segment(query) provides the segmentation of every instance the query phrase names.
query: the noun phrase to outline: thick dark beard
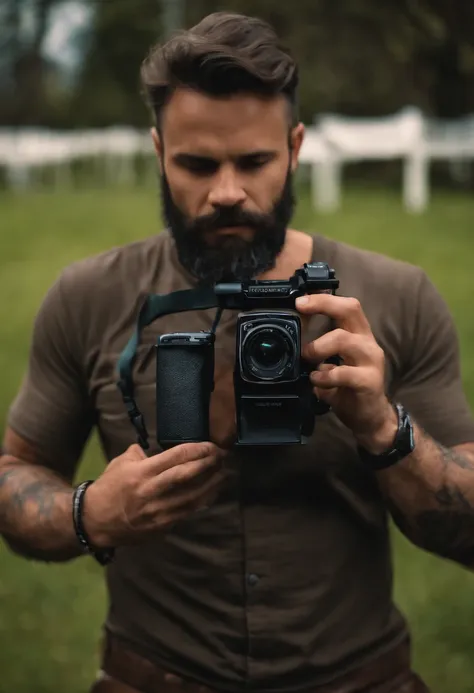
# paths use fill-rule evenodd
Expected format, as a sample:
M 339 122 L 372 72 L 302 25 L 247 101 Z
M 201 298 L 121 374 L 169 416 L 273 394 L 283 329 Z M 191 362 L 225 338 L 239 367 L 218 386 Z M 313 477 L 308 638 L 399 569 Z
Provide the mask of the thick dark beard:
M 222 281 L 242 281 L 253 278 L 260 274 L 273 268 L 277 257 L 284 245 L 288 223 L 293 215 L 295 203 L 292 173 L 289 169 L 282 193 L 269 214 L 258 214 L 245 211 L 236 206 L 219 208 L 214 213 L 189 221 L 173 201 L 166 174 L 161 175 L 162 210 L 164 218 L 174 239 L 179 260 L 182 265 L 196 280 L 199 285 L 210 286 Z M 246 226 L 254 230 L 254 237 L 250 242 L 237 236 L 219 238 L 215 246 L 211 246 L 204 240 L 204 232 L 232 226 Z

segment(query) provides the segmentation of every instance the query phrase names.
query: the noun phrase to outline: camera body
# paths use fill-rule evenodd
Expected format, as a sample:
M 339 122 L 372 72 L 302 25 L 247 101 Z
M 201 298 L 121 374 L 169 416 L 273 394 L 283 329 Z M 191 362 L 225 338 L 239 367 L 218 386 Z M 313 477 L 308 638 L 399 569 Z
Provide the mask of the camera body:
M 286 444 L 301 443 L 303 431 L 309 436 L 312 429 L 311 411 L 308 407 L 311 388 L 308 379 L 308 375 L 300 356 L 301 346 L 301 323 L 298 315 L 288 311 L 256 312 L 238 314 L 236 342 L 236 356 L 234 372 L 234 386 L 237 421 L 237 441 L 238 445 Z
M 236 332 L 236 353 L 234 371 L 234 388 L 236 409 L 237 445 L 282 445 L 301 444 L 312 434 L 316 415 L 326 412 L 329 408 L 315 397 L 309 378 L 310 368 L 301 357 L 301 321 L 294 302 L 298 296 L 314 293 L 334 293 L 339 284 L 334 271 L 325 263 L 304 264 L 288 281 L 270 280 L 251 280 L 244 282 L 216 284 L 214 290 L 220 309 L 239 310 Z M 157 440 L 164 448 L 189 441 L 209 440 L 209 407 L 213 384 L 214 358 L 214 333 L 171 333 L 160 336 L 157 343 Z

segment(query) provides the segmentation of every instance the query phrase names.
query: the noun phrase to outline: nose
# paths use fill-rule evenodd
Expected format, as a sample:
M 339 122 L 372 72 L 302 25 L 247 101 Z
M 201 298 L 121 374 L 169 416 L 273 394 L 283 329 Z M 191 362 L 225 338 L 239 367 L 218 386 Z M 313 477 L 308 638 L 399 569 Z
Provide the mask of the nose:
M 208 197 L 209 203 L 214 207 L 227 207 L 241 205 L 246 199 L 247 195 L 243 188 L 238 176 L 232 166 L 225 167 L 223 166 L 216 177 Z

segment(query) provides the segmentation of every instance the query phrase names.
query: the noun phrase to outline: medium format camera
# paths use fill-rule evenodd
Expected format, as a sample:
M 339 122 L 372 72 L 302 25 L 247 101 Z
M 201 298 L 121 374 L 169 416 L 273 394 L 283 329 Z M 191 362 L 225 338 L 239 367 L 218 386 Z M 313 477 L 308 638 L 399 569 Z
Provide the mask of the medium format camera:
M 325 263 L 304 264 L 288 281 L 252 280 L 240 283 L 220 283 L 215 285 L 214 290 L 220 309 L 239 310 L 236 332 L 236 352 L 234 372 L 234 387 L 236 410 L 237 445 L 278 445 L 301 444 L 312 434 L 316 415 L 325 413 L 329 408 L 315 397 L 309 378 L 311 368 L 301 357 L 301 321 L 295 306 L 295 299 L 303 294 L 324 293 L 334 294 L 339 284 L 334 271 Z M 173 333 L 160 336 L 157 343 L 156 358 L 157 439 L 161 446 L 166 447 L 182 443 L 209 440 L 209 410 L 214 378 L 214 351 L 215 335 L 213 331 L 194 333 Z

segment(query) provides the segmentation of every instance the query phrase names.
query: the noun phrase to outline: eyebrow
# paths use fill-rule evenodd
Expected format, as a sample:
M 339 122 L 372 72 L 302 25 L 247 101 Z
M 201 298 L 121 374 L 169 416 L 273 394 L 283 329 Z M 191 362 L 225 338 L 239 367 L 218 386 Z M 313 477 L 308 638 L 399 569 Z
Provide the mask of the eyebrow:
M 182 152 L 176 154 L 172 157 L 175 163 L 184 165 L 196 163 L 209 164 L 218 164 L 220 159 L 207 155 Z M 256 150 L 229 157 L 236 162 L 261 158 L 270 160 L 276 157 L 279 153 L 275 150 Z

